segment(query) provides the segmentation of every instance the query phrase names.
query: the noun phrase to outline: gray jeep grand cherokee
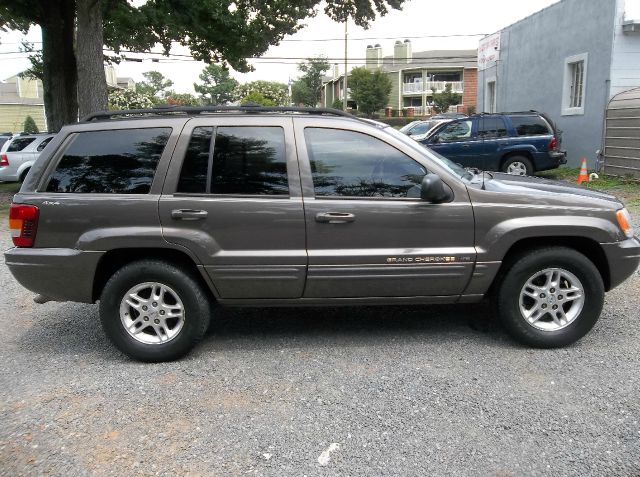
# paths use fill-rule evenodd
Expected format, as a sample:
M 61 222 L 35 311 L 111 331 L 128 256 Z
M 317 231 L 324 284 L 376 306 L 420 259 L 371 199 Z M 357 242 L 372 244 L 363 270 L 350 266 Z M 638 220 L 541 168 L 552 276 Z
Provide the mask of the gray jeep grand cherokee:
M 629 215 L 616 197 L 547 180 L 494 173 L 470 173 L 387 126 L 333 110 L 300 108 L 265 108 L 253 107 L 177 108 L 100 113 L 62 129 L 35 163 L 10 209 L 10 227 L 15 246 L 5 253 L 6 263 L 18 281 L 37 294 L 36 301 L 100 302 L 100 315 L 105 332 L 119 349 L 137 360 L 156 361 L 176 359 L 189 351 L 204 335 L 216 304 L 251 306 L 468 303 L 494 296 L 498 315 L 511 336 L 535 347 L 559 347 L 578 340 L 593 327 L 602 310 L 604 294 L 634 273 L 640 260 L 640 241 L 632 233 Z

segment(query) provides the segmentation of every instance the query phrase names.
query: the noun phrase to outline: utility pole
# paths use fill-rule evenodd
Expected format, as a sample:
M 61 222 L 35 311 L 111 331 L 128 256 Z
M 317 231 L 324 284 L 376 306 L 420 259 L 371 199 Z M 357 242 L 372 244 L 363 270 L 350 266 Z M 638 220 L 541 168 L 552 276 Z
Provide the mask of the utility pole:
M 348 32 L 347 28 L 348 24 L 348 16 L 345 20 L 345 37 L 344 44 L 345 48 L 344 57 L 344 88 L 343 111 L 347 111 L 348 86 L 347 73 L 347 54 L 348 50 L 347 48 Z

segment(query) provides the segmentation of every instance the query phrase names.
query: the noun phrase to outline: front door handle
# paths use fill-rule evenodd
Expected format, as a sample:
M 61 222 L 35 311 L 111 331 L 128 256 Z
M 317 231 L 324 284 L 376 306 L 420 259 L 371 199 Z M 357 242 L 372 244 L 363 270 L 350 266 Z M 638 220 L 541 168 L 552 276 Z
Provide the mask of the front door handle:
M 314 219 L 318 222 L 323 223 L 347 223 L 355 221 L 355 215 L 351 213 L 333 212 L 317 213 Z
M 171 211 L 171 216 L 173 219 L 188 220 L 201 220 L 207 217 L 208 212 L 204 210 L 186 209 L 175 209 Z

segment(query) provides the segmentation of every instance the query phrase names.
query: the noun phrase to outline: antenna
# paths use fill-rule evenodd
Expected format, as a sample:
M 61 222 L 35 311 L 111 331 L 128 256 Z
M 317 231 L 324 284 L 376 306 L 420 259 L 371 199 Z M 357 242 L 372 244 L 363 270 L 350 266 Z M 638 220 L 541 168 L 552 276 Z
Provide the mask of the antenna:
M 482 159 L 482 171 L 481 169 L 482 177 L 482 183 L 481 188 L 482 190 L 486 190 L 485 185 L 485 174 L 486 160 L 486 156 L 484 148 L 484 143 L 485 139 L 484 134 L 481 136 L 482 152 L 483 150 Z M 481 130 L 484 130 L 484 126 L 485 116 L 481 114 Z

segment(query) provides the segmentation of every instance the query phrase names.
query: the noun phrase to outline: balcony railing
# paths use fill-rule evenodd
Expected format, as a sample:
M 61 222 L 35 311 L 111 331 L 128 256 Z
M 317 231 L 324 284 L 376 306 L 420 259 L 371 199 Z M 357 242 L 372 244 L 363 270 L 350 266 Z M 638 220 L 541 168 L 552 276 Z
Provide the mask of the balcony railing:
M 464 83 L 461 81 L 446 82 L 448 81 L 424 81 L 426 82 L 404 83 L 403 86 L 403 94 L 415 94 L 430 93 L 434 90 L 439 93 L 444 91 L 447 84 L 451 85 L 452 92 L 459 93 L 463 93 L 464 89 Z

